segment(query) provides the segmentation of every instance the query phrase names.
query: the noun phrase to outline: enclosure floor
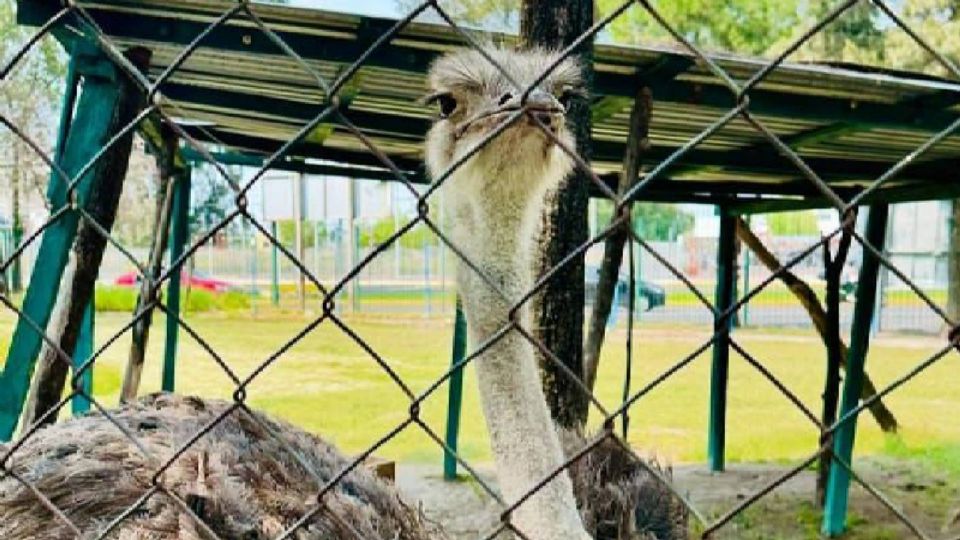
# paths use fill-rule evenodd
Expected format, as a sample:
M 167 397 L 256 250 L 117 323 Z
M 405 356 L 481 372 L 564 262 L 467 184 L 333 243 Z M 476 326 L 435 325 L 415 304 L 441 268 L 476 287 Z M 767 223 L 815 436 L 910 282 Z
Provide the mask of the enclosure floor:
M 399 465 L 397 472 L 398 487 L 409 502 L 420 506 L 427 517 L 442 524 L 453 540 L 478 539 L 489 533 L 497 524 L 500 510 L 494 501 L 477 482 L 465 478 L 452 482 L 444 481 L 439 467 L 419 465 Z M 960 532 L 960 524 L 953 520 L 960 505 L 960 486 L 950 485 L 929 472 L 922 472 L 908 462 L 879 458 L 863 460 L 858 466 L 858 473 L 871 482 L 875 482 L 894 503 L 912 517 L 931 538 L 955 538 Z M 734 519 L 712 538 L 747 540 L 803 540 L 820 538 L 818 532 L 820 515 L 814 506 L 815 471 L 807 470 L 778 487 L 773 493 Z M 714 520 L 733 508 L 789 470 L 789 465 L 753 464 L 734 464 L 724 474 L 711 474 L 702 466 L 679 466 L 673 470 L 675 484 L 709 519 Z M 872 540 L 910 538 L 914 537 L 880 501 L 858 486 L 852 490 L 850 521 L 852 528 L 843 540 Z M 496 483 L 491 466 L 482 466 L 477 471 L 495 489 Z M 693 536 L 701 529 L 691 519 Z

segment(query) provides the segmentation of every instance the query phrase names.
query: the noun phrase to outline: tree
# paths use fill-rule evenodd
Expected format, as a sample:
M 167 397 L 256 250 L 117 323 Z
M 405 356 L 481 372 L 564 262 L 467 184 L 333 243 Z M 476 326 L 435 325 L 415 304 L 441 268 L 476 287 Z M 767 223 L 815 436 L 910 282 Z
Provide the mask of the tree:
M 757 55 L 767 52 L 772 45 L 790 35 L 800 22 L 801 11 L 797 0 L 744 0 L 737 2 L 718 2 L 711 0 L 675 0 L 670 2 L 658 2 L 655 6 L 660 14 L 684 37 L 696 45 L 711 51 L 727 51 Z M 631 9 L 613 21 L 610 30 L 614 40 L 621 43 L 640 44 L 664 43 L 675 44 L 675 39 L 645 10 L 638 6 Z M 616 8 L 623 3 L 619 0 L 599 0 L 600 13 Z
M 46 37 L 18 62 L 0 85 L 0 113 L 26 136 L 36 143 L 48 156 L 52 156 L 56 133 L 59 98 L 62 94 L 66 60 L 58 44 L 51 37 Z M 9 201 L 15 244 L 20 242 L 25 231 L 24 215 L 26 210 L 41 207 L 45 202 L 45 187 L 49 169 L 40 157 L 25 140 L 11 130 L 0 128 L 0 150 L 7 158 L 0 165 L 0 190 L 9 192 Z M 14 0 L 0 0 L 0 66 L 6 66 L 29 40 L 35 30 L 17 26 Z M 22 289 L 22 271 L 18 259 L 13 262 L 11 290 L 16 291 Z

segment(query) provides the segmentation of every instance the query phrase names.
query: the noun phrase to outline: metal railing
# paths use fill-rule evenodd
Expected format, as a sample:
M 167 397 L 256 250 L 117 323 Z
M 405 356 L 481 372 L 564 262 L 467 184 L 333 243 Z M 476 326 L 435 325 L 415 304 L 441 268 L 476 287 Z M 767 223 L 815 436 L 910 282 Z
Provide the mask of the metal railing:
M 162 474 L 186 451 L 232 413 L 250 413 L 247 403 L 251 383 L 314 328 L 324 323 L 340 326 L 364 348 L 408 397 L 408 412 L 398 424 L 329 481 L 317 494 L 314 509 L 289 526 L 279 538 L 290 538 L 315 515 L 326 510 L 324 497 L 368 455 L 407 429 L 421 429 L 442 446 L 442 437 L 420 418 L 420 406 L 460 368 L 469 363 L 492 343 L 483 343 L 421 393 L 414 393 L 380 356 L 338 315 L 335 301 L 348 284 L 413 226 L 427 225 L 454 254 L 462 253 L 448 238 L 426 204 L 464 159 L 436 179 L 430 190 L 418 190 L 402 173 L 395 176 L 418 201 L 418 214 L 331 284 L 325 283 L 248 210 L 247 194 L 269 167 L 285 156 L 320 123 L 332 118 L 367 145 L 370 153 L 391 171 L 399 170 L 342 112 L 338 95 L 370 53 L 391 39 L 423 11 L 435 11 L 472 47 L 479 47 L 474 38 L 455 25 L 435 0 L 426 0 L 372 43 L 369 50 L 331 80 L 321 75 L 259 17 L 255 4 L 238 0 L 208 27 L 208 32 L 235 17 L 243 17 L 313 78 L 326 99 L 323 110 L 265 162 L 262 172 L 243 183 L 226 171 L 172 116 L 172 104 L 163 96 L 163 86 L 201 44 L 206 32 L 193 39 L 163 73 L 151 80 L 102 30 L 82 3 L 70 0 L 56 13 L 0 72 L 4 79 L 38 41 L 68 20 L 100 54 L 147 99 L 131 120 L 110 134 L 106 143 L 91 155 L 65 169 L 63 156 L 52 155 L 7 117 L 0 117 L 0 123 L 34 150 L 51 169 L 50 219 L 0 262 L 1 273 L 31 245 L 62 235 L 61 251 L 68 249 L 78 222 L 93 229 L 128 258 L 154 294 L 147 297 L 121 335 L 154 310 L 170 311 L 156 292 L 229 223 L 243 220 L 279 250 L 324 297 L 323 310 L 311 323 L 243 379 L 234 374 L 207 341 L 182 318 L 175 323 L 203 344 L 234 382 L 233 404 L 156 467 L 151 486 L 137 504 L 160 492 L 176 500 L 183 513 L 207 530 L 182 496 L 163 486 Z M 711 348 L 727 352 L 714 357 L 714 367 L 725 371 L 730 349 L 736 351 L 775 385 L 829 441 L 768 485 L 738 501 L 732 509 L 711 519 L 674 490 L 700 525 L 700 533 L 704 538 L 724 528 L 738 515 L 826 454 L 831 457 L 834 469 L 828 491 L 826 530 L 835 534 L 843 525 L 846 492 L 851 479 L 875 494 L 918 538 L 930 538 L 908 515 L 853 470 L 850 464 L 855 419 L 867 406 L 893 392 L 950 353 L 960 343 L 960 333 L 954 331 L 941 349 L 868 399 L 860 402 L 855 380 L 862 378 L 866 336 L 856 321 L 871 318 L 873 300 L 867 292 L 859 296 L 843 401 L 838 419 L 828 426 L 739 343 L 731 332 L 730 320 L 743 306 L 787 271 L 846 231 L 865 252 L 860 283 L 875 281 L 880 265 L 894 274 L 950 329 L 957 326 L 941 307 L 892 263 L 883 246 L 885 206 L 873 206 L 865 234 L 853 230 L 855 208 L 918 157 L 958 129 L 957 121 L 905 157 L 855 197 L 845 201 L 750 109 L 750 94 L 794 51 L 861 1 L 843 0 L 820 21 L 745 82 L 736 81 L 716 61 L 672 27 L 648 0 L 627 1 L 598 22 L 561 53 L 567 58 L 629 8 L 643 10 L 716 77 L 736 99 L 734 107 L 667 158 L 655 166 L 625 193 L 618 195 L 590 169 L 586 162 L 541 124 L 544 133 L 573 158 L 577 166 L 619 210 L 644 195 L 644 190 L 684 155 L 735 119 L 745 121 L 781 153 L 841 216 L 841 226 L 785 261 L 780 272 L 773 272 L 736 300 L 719 293 L 722 304 L 715 304 L 676 267 L 659 257 L 710 315 L 716 333 L 695 350 L 610 410 L 589 396 L 605 429 L 562 464 L 562 471 L 607 440 L 619 440 L 613 422 L 626 416 L 638 401 L 690 364 L 698 354 Z M 158 118 L 177 138 L 210 161 L 231 190 L 236 207 L 216 226 L 197 236 L 170 265 L 154 276 L 147 262 L 131 255 L 88 210 L 89 174 L 121 141 L 151 118 Z M 19 437 L 0 455 L 0 472 L 22 484 L 75 532 L 81 529 L 15 469 L 16 454 L 45 421 L 53 417 L 73 398 L 81 395 L 140 448 L 135 438 L 83 384 L 83 374 L 94 367 L 103 348 L 76 363 L 67 394 L 32 425 L 24 426 Z M 19 325 L 41 335 L 44 346 L 54 349 L 60 361 L 74 367 L 71 354 L 44 332 L 47 320 L 36 320 L 29 299 L 21 306 L 4 293 L 0 303 L 17 316 Z M 616 230 L 627 230 L 634 247 L 650 252 L 652 246 L 629 226 L 630 212 L 618 212 L 605 228 L 565 259 L 565 265 Z M 872 3 L 932 55 L 954 77 L 960 79 L 960 69 L 913 30 L 882 0 Z M 523 537 L 510 521 L 511 512 L 528 498 L 502 502 L 503 522 L 483 537 L 487 539 L 509 529 Z M 98 531 L 84 531 L 93 538 L 105 538 L 138 508 L 132 507 Z M 541 350 L 546 349 L 513 319 L 491 341 L 517 331 Z M 712 432 L 721 436 L 713 445 L 712 464 L 722 467 L 722 429 L 715 425 Z M 550 269 L 524 297 L 524 302 L 541 289 L 558 267 Z M 527 113 L 520 109 L 503 122 L 513 123 Z M 473 153 L 504 130 L 499 128 L 485 138 Z M 474 477 L 491 495 L 497 492 L 480 477 Z M 722 226 L 722 235 L 732 235 L 732 221 Z M 480 273 L 476 261 L 462 260 L 466 266 Z M 527 494 L 533 494 L 551 479 L 545 478 Z M 7 358 L 6 375 L 16 357 Z M 488 54 L 484 59 L 503 71 Z M 107 338 L 108 346 L 120 335 Z M 518 88 L 524 96 L 530 88 Z M 561 362 L 550 354 L 549 361 Z

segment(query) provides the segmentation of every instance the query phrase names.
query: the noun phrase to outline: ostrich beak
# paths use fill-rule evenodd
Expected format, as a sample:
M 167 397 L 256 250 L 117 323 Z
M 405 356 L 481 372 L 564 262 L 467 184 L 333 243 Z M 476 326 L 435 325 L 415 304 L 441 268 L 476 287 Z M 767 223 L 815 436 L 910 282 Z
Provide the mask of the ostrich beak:
M 550 93 L 540 90 L 535 90 L 528 95 L 524 106 L 528 116 L 534 124 L 538 123 L 556 133 L 558 128 L 559 118 L 564 113 L 564 108 L 557 98 Z

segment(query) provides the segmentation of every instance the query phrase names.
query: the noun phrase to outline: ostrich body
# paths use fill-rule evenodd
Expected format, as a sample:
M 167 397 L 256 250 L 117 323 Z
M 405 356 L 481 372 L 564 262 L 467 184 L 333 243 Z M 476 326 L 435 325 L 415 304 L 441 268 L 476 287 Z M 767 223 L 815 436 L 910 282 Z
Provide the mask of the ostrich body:
M 0 538 L 7 540 L 58 540 L 78 537 L 68 524 L 54 516 L 39 498 L 15 478 L 30 482 L 81 531 L 80 539 L 94 538 L 150 490 L 154 473 L 182 446 L 229 407 L 230 403 L 157 393 L 110 412 L 116 422 L 125 427 L 153 457 L 149 457 L 102 414 L 95 413 L 42 428 L 24 442 L 6 465 L 16 476 L 0 474 Z M 350 461 L 324 440 L 257 412 L 233 411 L 175 460 L 160 479 L 162 487 L 180 498 L 199 519 L 191 518 L 181 506 L 165 493 L 155 493 L 121 521 L 108 537 L 124 540 L 197 540 L 209 538 L 204 528 L 223 539 L 258 540 L 275 539 L 315 507 L 319 490 L 349 465 Z M 400 500 L 394 487 L 359 466 L 339 481 L 322 499 L 326 507 L 289 537 L 296 540 L 364 539 L 441 540 L 446 537 Z M 0 444 L 0 456 L 8 450 Z
M 581 87 L 579 66 L 566 60 L 528 95 L 525 115 L 485 145 L 451 174 L 444 185 L 451 216 L 451 237 L 464 256 L 492 281 L 493 287 L 461 259 L 456 274 L 473 347 L 481 346 L 508 325 L 510 310 L 532 286 L 534 239 L 547 193 L 558 186 L 571 170 L 573 162 L 535 122 L 536 118 L 561 140 L 572 146 L 572 136 L 565 125 L 563 99 Z M 508 503 L 519 501 L 564 464 L 564 453 L 543 393 L 532 344 L 515 329 L 502 336 L 475 359 L 481 397 L 497 468 L 499 485 Z M 519 90 L 477 51 L 470 50 L 442 57 L 432 67 L 429 77 L 431 98 L 440 104 L 440 117 L 428 134 L 426 153 L 428 168 L 435 179 L 468 153 L 521 107 Z M 564 470 L 517 507 L 512 523 L 531 540 L 589 539 L 579 515 L 569 475 Z M 534 82 L 555 59 L 555 55 L 541 51 L 513 52 L 495 48 L 488 52 L 522 88 Z M 518 311 L 520 325 L 529 330 L 530 317 L 526 306 Z

